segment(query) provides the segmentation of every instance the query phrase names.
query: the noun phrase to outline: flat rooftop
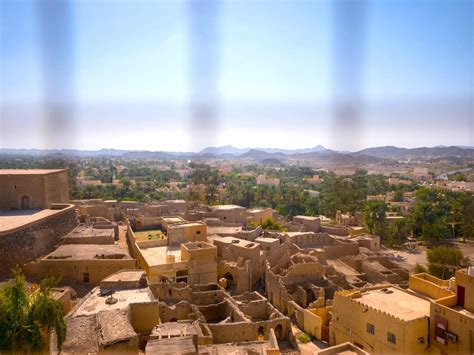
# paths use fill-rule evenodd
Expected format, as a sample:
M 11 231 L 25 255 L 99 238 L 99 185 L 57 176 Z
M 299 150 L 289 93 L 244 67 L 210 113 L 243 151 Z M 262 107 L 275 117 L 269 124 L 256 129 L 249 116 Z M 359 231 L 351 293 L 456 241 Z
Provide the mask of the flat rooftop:
M 157 265 L 161 265 L 166 264 L 166 255 L 174 255 L 176 263 L 181 261 L 181 251 L 180 246 L 157 246 L 159 247 L 142 248 L 140 249 L 142 254 L 149 266 Z
M 85 238 L 90 237 L 95 237 L 102 236 L 106 237 L 110 236 L 114 233 L 114 229 L 113 227 L 107 228 L 102 228 L 98 229 L 91 227 L 93 226 L 88 226 L 84 224 L 81 224 L 78 226 L 68 234 L 64 237 L 67 238 L 76 238 L 81 237 Z
M 39 210 L 41 209 L 21 210 L 0 210 L 0 235 L 3 232 L 11 232 L 15 230 L 38 222 L 44 219 L 63 213 L 68 207 L 62 209 L 47 209 Z M 74 207 L 73 205 L 69 205 L 70 209 Z
M 161 230 L 157 229 L 151 229 L 153 230 L 138 231 L 134 231 L 133 233 L 137 241 L 157 240 L 166 239 L 167 237 Z
M 188 250 L 207 249 L 215 249 L 216 247 L 212 244 L 211 244 L 204 242 L 190 242 L 182 244 L 184 248 L 185 248 Z
M 232 227 L 214 226 L 209 226 L 207 227 L 208 235 L 213 234 L 225 234 L 229 233 L 230 234 L 235 234 L 242 231 L 242 227 Z
M 96 287 L 91 292 L 84 300 L 74 311 L 71 315 L 75 317 L 80 316 L 85 316 L 97 314 L 98 312 L 105 311 L 122 309 L 126 309 L 130 303 L 143 303 L 156 301 L 150 289 L 148 288 L 125 290 L 119 290 L 113 293 L 113 297 L 118 301 L 113 304 L 107 304 L 106 301 L 109 296 L 100 296 L 100 287 Z
M 430 313 L 430 303 L 429 301 L 393 287 L 387 287 L 389 288 L 381 289 L 369 290 L 361 293 L 362 297 L 352 299 L 359 303 L 387 313 L 402 320 L 407 321 L 413 320 L 424 317 L 429 317 Z M 382 290 L 387 290 L 387 292 Z
M 159 203 L 163 204 L 176 203 L 185 204 L 187 203 L 186 200 L 178 199 L 174 199 L 176 200 L 167 200 L 159 201 Z
M 244 207 L 236 205 L 214 205 L 216 206 L 211 206 L 211 209 L 215 211 L 216 210 L 226 210 L 241 209 L 245 209 Z
M 183 218 L 179 217 L 162 217 L 162 221 L 168 223 L 183 223 L 186 221 Z
M 311 216 L 299 215 L 298 215 L 293 217 L 294 218 L 302 219 L 312 221 L 319 219 L 321 218 L 319 217 Z
M 171 225 L 170 228 L 175 228 L 192 227 L 201 226 L 205 225 L 204 223 L 200 222 L 186 222 L 181 224 Z
M 261 237 L 257 237 L 254 241 L 258 243 L 280 243 L 280 240 L 276 238 Z
M 175 337 L 149 340 L 146 346 L 145 353 L 154 354 L 166 355 L 183 354 L 198 354 L 196 347 L 193 341 L 193 336 L 178 336 L 180 337 Z
M 210 242 L 214 242 L 215 241 L 228 244 L 233 244 L 242 245 L 250 243 L 253 243 L 250 241 L 246 240 L 230 236 L 222 236 L 214 235 L 210 237 L 209 238 Z
M 125 282 L 135 281 L 138 282 L 145 274 L 146 273 L 142 270 L 122 270 L 118 272 L 113 274 L 102 280 L 102 282 L 116 282 L 120 281 Z
M 67 169 L 0 169 L 0 175 L 43 175 L 56 173 L 60 172 L 67 171 Z
M 196 327 L 191 321 L 187 322 L 170 322 L 162 323 L 156 326 L 152 331 L 152 336 L 160 336 L 169 337 L 167 336 L 175 337 L 186 336 L 196 334 L 198 334 Z
M 45 259 L 52 260 L 56 259 L 61 260 L 83 260 L 104 259 L 109 260 L 113 259 L 122 260 L 132 259 L 128 253 L 118 245 L 108 245 L 86 244 L 68 244 L 59 246 L 56 250 L 49 254 Z
M 271 208 L 254 208 L 250 209 L 246 212 L 253 213 L 257 213 L 269 210 L 271 210 Z

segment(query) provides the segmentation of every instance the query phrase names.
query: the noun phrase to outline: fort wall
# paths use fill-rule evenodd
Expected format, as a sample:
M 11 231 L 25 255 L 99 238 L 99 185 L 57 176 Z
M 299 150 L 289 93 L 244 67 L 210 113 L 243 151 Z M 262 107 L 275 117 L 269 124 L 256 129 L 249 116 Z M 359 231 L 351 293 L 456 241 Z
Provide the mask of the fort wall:
M 32 261 L 41 256 L 52 252 L 63 237 L 74 229 L 78 224 L 77 218 L 74 206 L 70 205 L 54 214 L 32 223 L 27 224 L 20 228 L 0 233 L 0 279 L 11 276 L 11 269 L 17 264 L 21 265 Z

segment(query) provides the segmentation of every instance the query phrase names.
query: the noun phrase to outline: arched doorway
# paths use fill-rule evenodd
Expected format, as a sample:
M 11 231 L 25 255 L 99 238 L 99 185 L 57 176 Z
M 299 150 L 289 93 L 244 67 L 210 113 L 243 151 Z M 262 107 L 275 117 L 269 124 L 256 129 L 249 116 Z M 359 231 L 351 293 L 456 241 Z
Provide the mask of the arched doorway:
M 21 199 L 21 209 L 30 209 L 30 197 L 26 195 L 23 195 Z
M 228 272 L 223 276 L 227 281 L 227 285 L 226 290 L 230 290 L 235 287 L 234 279 L 231 273 L 229 272 Z
M 279 324 L 275 327 L 275 335 L 278 340 L 282 340 L 282 326 L 283 325 Z

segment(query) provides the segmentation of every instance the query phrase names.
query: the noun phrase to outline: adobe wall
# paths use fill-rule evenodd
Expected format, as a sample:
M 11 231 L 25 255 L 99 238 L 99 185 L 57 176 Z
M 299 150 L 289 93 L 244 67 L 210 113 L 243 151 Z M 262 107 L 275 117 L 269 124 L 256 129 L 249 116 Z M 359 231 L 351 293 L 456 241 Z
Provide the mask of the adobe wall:
M 68 174 L 66 170 L 62 170 L 54 173 L 14 175 L 8 175 L 6 174 L 0 175 L 0 209 L 10 210 L 11 209 L 21 209 L 22 205 L 21 200 L 23 196 L 29 197 L 29 209 L 41 209 L 50 208 L 51 203 L 66 203 L 69 201 L 68 178 Z
M 341 236 L 346 236 L 350 234 L 347 228 L 342 226 L 335 226 L 321 225 L 321 231 L 326 233 Z
M 194 320 L 197 318 L 196 313 L 196 309 L 187 301 L 181 301 L 173 305 L 169 305 L 164 302 L 160 302 L 159 307 L 159 317 L 162 323 L 181 320 Z
M 85 237 L 78 235 L 80 236 L 70 236 L 66 238 L 65 237 L 64 244 L 85 244 L 106 245 L 111 245 L 115 244 L 115 241 L 113 237 L 105 235 L 101 235 L 89 236 Z
M 326 246 L 323 248 L 325 252 L 325 255 L 326 259 L 332 260 L 333 259 L 337 259 L 344 256 L 351 255 L 357 255 L 359 252 L 359 247 L 358 243 L 354 242 L 348 243 L 342 243 L 336 240 L 335 243 L 339 244 L 338 245 L 330 246 Z
M 82 205 L 78 206 L 78 211 L 80 215 L 87 215 L 91 217 L 100 217 L 109 219 L 110 215 L 109 214 L 109 208 L 105 205 L 93 204 L 95 205 Z
M 303 224 L 306 230 L 307 231 L 318 232 L 320 231 L 321 221 L 320 223 L 320 218 L 308 218 L 305 216 L 294 216 L 292 220 L 297 223 Z
M 76 213 L 73 206 L 70 206 L 50 217 L 11 233 L 0 235 L 0 279 L 6 278 L 11 276 L 11 269 L 17 264 L 21 265 L 32 261 L 41 256 L 52 252 L 63 237 L 74 229 L 78 224 Z
M 130 258 L 125 259 L 93 259 L 89 260 L 59 259 L 43 259 L 38 262 L 32 262 L 23 266 L 24 273 L 28 275 L 44 277 L 49 275 L 60 276 L 64 279 L 69 280 L 76 280 L 83 283 L 84 274 L 89 274 L 89 284 L 97 286 L 105 278 L 110 275 L 124 269 L 135 269 L 135 260 Z
M 36 209 L 50 208 L 46 206 L 44 188 L 44 175 L 0 175 L 0 209 L 4 210 L 17 209 L 21 209 L 21 197 L 27 195 L 30 199 L 29 208 Z
M 282 317 L 277 319 L 258 322 L 241 322 L 217 324 L 207 324 L 212 333 L 214 342 L 216 344 L 239 342 L 254 341 L 258 339 L 259 333 L 263 331 L 264 339 L 268 340 L 271 329 L 274 329 L 278 340 L 282 340 L 287 339 L 290 327 L 290 322 L 288 317 Z
M 44 184 L 45 202 L 47 209 L 53 203 L 65 203 L 69 202 L 69 186 L 68 175 L 67 171 L 63 171 L 59 172 L 45 175 L 44 180 Z
M 130 322 L 135 332 L 140 333 L 145 332 L 149 332 L 160 322 L 159 311 L 160 309 L 158 301 L 151 302 L 135 303 L 130 303 L 129 307 L 130 309 Z

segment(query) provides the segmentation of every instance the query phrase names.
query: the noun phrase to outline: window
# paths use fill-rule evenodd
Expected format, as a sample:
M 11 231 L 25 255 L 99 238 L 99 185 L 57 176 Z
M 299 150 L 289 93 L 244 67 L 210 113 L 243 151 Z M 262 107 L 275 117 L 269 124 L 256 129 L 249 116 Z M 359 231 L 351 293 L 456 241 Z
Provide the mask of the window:
M 88 273 L 83 273 L 83 282 L 87 282 L 87 284 L 90 280 L 89 273 L 87 272 Z
M 196 234 L 199 234 L 197 235 L 201 234 L 201 231 L 197 231 Z
M 436 329 L 436 337 L 439 342 L 444 343 L 447 337 L 447 333 L 445 329 L 439 326 L 437 326 Z
M 392 333 L 388 332 L 387 335 L 387 341 L 391 343 L 396 344 L 396 335 Z
M 373 335 L 375 334 L 375 326 L 373 324 L 369 323 L 367 323 L 367 332 Z

